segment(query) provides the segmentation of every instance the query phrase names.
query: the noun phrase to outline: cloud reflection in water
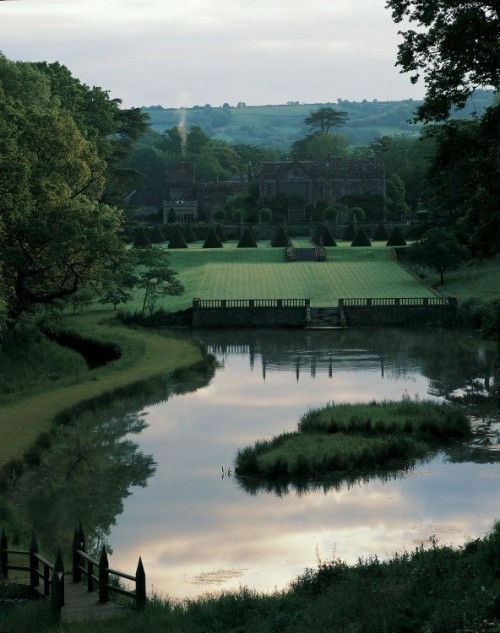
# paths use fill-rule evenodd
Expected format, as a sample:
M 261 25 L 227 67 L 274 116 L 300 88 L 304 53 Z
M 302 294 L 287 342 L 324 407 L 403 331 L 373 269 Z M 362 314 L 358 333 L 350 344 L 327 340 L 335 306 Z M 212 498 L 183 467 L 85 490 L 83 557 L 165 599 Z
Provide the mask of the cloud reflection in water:
M 441 384 L 453 389 L 490 371 L 478 361 L 488 356 L 477 350 L 484 344 L 467 339 L 461 348 L 456 334 L 402 333 L 393 330 L 346 333 L 340 340 L 299 332 L 234 334 L 240 338 L 234 351 L 222 351 L 222 345 L 232 334 L 207 333 L 205 338 L 225 361 L 209 386 L 147 409 L 148 428 L 139 436 L 141 450 L 154 456 L 158 470 L 145 489 L 138 490 L 125 501 L 125 509 L 111 533 L 110 542 L 114 550 L 113 565 L 127 569 L 134 566 L 140 554 L 144 562 L 149 586 L 177 598 L 244 585 L 264 591 L 282 588 L 307 567 L 315 567 L 318 557 L 327 561 L 334 553 L 349 562 L 376 554 L 382 559 L 404 549 L 411 549 L 435 535 L 439 542 L 460 545 L 468 538 L 483 536 L 500 515 L 498 492 L 499 463 L 449 462 L 442 453 L 402 475 L 299 493 L 292 488 L 282 496 L 260 492 L 252 496 L 243 491 L 235 478 L 221 477 L 221 467 L 231 467 L 237 449 L 294 428 L 303 412 L 324 403 L 398 399 L 405 393 L 431 399 Z M 443 373 L 447 363 L 454 368 L 451 378 Z M 319 354 L 311 372 L 315 348 Z M 300 364 L 297 381 L 297 358 L 301 349 Z M 458 355 L 463 372 L 456 371 Z

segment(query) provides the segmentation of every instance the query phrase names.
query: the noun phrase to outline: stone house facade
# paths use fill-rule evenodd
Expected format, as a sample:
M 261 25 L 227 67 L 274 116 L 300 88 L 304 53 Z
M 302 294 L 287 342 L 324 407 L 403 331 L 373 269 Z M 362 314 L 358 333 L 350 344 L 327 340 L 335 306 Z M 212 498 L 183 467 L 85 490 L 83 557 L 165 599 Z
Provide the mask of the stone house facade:
M 233 196 L 245 191 L 248 183 L 242 180 L 226 181 L 215 181 L 207 182 L 197 181 L 195 164 L 191 162 L 183 162 L 174 169 L 167 170 L 165 177 L 163 208 L 163 222 L 167 223 L 170 209 L 174 209 L 178 223 L 191 223 L 199 220 L 210 221 L 215 211 L 219 209 L 224 209 Z
M 336 158 L 321 162 L 300 160 L 262 163 L 259 174 L 259 194 L 261 199 L 271 199 L 283 195 L 302 202 L 294 202 L 289 209 L 289 221 L 305 219 L 305 205 L 315 205 L 320 202 L 340 205 L 342 217 L 338 219 L 344 222 L 347 218 L 348 207 L 341 202 L 344 197 L 367 194 L 385 197 L 386 192 L 384 163 L 381 159 L 351 159 Z

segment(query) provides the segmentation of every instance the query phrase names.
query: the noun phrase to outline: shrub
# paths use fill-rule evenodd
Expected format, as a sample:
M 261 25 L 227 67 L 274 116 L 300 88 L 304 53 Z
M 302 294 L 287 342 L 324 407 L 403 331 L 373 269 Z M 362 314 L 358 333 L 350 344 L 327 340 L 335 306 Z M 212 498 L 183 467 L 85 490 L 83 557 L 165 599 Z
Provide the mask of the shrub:
M 358 247 L 371 246 L 371 243 L 368 237 L 364 228 L 360 227 L 357 232 L 350 246 Z
M 395 226 L 386 244 L 388 246 L 406 246 L 407 243 L 399 227 Z

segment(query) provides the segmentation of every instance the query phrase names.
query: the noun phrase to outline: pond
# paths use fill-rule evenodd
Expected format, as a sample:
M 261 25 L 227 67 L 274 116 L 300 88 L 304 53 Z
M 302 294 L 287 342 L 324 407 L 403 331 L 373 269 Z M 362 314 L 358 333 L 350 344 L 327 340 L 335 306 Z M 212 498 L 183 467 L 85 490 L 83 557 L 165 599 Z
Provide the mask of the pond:
M 221 364 L 211 381 L 195 391 L 173 396 L 143 409 L 144 427 L 131 437 L 140 455 L 152 457 L 140 486 L 132 486 L 107 539 L 112 548 L 111 566 L 126 571 L 134 570 L 140 555 L 145 565 L 148 587 L 160 594 L 183 598 L 244 586 L 265 592 L 282 589 L 306 568 L 336 556 L 350 563 L 375 555 L 384 560 L 394 553 L 431 543 L 461 545 L 467 540 L 484 536 L 500 514 L 499 422 L 482 406 L 486 392 L 494 383 L 495 349 L 469 333 L 371 329 L 344 331 L 196 331 Z M 305 410 L 330 402 L 352 402 L 401 398 L 404 394 L 412 398 L 457 400 L 475 405 L 477 434 L 472 444 L 441 452 L 413 469 L 350 482 L 320 481 L 298 490 L 291 486 L 272 489 L 250 487 L 228 473 L 238 449 L 295 427 Z

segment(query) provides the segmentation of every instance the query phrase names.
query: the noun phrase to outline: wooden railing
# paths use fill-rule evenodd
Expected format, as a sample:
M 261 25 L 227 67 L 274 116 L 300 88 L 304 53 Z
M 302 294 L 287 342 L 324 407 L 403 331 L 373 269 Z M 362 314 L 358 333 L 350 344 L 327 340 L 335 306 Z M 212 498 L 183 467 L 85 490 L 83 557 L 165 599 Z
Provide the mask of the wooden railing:
M 193 308 L 217 308 L 221 309 L 232 308 L 270 308 L 293 307 L 306 307 L 310 305 L 310 299 L 205 299 L 193 298 Z
M 99 602 L 108 602 L 110 593 L 116 593 L 132 598 L 135 602 L 136 608 L 141 609 L 146 605 L 146 581 L 144 568 L 140 557 L 135 576 L 110 568 L 106 551 L 103 546 L 99 561 L 85 552 L 85 541 L 82 528 L 75 529 L 72 547 L 72 575 L 74 583 L 82 583 L 85 578 L 88 592 L 98 591 Z M 54 564 L 48 561 L 38 553 L 38 546 L 35 536 L 32 537 L 29 550 L 9 549 L 5 532 L 3 529 L 0 538 L 0 579 L 9 577 L 9 572 L 14 570 L 28 573 L 31 592 L 46 597 L 50 597 L 53 611 L 59 614 L 65 603 L 64 596 L 64 568 L 62 556 L 59 551 Z M 121 578 L 134 584 L 135 588 L 131 590 L 123 588 L 118 583 Z M 17 564 L 10 561 L 12 557 L 19 558 L 27 558 L 27 564 Z M 114 577 L 118 582 L 110 582 Z
M 424 298 L 343 298 L 339 299 L 339 306 L 342 307 L 429 307 L 442 306 L 457 307 L 457 301 L 455 297 L 428 297 Z
M 107 552 L 103 545 L 99 561 L 88 554 L 85 550 L 85 541 L 82 529 L 75 529 L 72 551 L 72 568 L 73 582 L 80 583 L 85 579 L 88 592 L 97 590 L 99 597 L 99 601 L 104 603 L 109 601 L 110 592 L 127 596 L 133 599 L 138 609 L 144 608 L 146 601 L 146 584 L 145 573 L 141 558 L 139 560 L 135 576 L 124 573 L 109 567 Z M 111 577 L 118 579 L 124 579 L 135 584 L 135 590 L 125 589 L 114 583 L 110 583 Z
M 3 529 L 0 538 L 0 578 L 9 578 L 9 571 L 20 571 L 29 573 L 29 586 L 32 594 L 50 597 L 53 612 L 58 613 L 64 604 L 64 566 L 60 551 L 53 564 L 39 554 L 37 540 L 33 534 L 29 550 L 9 549 L 5 532 Z M 9 556 L 27 560 L 27 564 L 9 563 Z

